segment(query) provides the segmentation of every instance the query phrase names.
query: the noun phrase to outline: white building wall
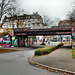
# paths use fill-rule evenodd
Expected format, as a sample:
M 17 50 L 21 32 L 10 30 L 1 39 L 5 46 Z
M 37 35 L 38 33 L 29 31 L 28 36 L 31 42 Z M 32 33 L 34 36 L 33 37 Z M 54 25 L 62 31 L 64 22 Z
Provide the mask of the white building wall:
M 8 25 L 8 28 L 13 28 L 13 25 Z
M 22 20 L 20 21 L 24 23 L 22 26 L 20 25 L 17 26 L 17 24 L 18 20 L 11 21 L 7 22 L 5 22 L 3 28 L 6 27 L 11 28 L 15 28 L 20 27 L 18 28 L 22 27 L 20 28 L 24 27 L 22 28 L 29 27 L 34 28 L 38 27 L 42 27 L 44 25 L 42 24 L 43 20 L 41 19 L 36 19 L 36 18 L 34 15 L 35 18 L 31 19 L 32 18 L 28 18 L 24 20 Z M 11 26 L 12 25 L 14 26 Z

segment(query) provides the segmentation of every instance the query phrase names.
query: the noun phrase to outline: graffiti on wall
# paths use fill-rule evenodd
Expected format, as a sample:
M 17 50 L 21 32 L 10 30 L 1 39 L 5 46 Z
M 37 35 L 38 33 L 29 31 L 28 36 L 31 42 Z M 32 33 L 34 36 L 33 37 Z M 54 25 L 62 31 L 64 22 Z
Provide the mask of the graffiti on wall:
M 18 38 L 13 36 L 12 39 L 12 46 L 14 47 L 18 46 Z
M 25 44 L 25 42 L 24 38 L 20 38 L 19 36 L 19 46 L 24 46 Z
M 72 47 L 75 46 L 75 26 L 72 26 Z
M 10 47 L 10 37 L 0 37 L 0 47 Z
M 22 46 L 33 45 L 33 39 L 31 38 L 19 37 L 18 41 L 19 40 L 18 44 L 19 42 L 19 46 Z M 27 42 L 27 40 L 28 40 L 28 41 Z
M 72 40 L 75 41 L 75 26 L 72 26 Z
M 27 39 L 26 37 L 25 40 L 25 46 L 28 46 Z

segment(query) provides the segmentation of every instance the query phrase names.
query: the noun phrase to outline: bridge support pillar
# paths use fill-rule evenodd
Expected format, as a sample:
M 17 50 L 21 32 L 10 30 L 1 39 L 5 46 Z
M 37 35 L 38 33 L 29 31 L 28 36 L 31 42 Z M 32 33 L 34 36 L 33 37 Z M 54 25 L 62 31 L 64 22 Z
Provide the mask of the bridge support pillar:
M 61 44 L 62 42 L 62 36 L 61 38 Z
M 68 41 L 68 36 L 67 38 L 67 43 Z
M 27 38 L 27 46 L 29 45 L 28 42 L 29 42 L 28 39 L 28 35 Z

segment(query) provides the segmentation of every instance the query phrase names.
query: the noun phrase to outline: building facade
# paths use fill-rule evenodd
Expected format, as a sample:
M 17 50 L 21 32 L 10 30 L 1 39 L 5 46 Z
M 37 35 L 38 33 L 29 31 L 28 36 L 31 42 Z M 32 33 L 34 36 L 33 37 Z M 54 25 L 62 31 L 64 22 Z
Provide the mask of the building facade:
M 42 18 L 38 13 L 37 11 L 36 13 L 30 14 L 32 15 L 26 14 L 19 16 L 15 15 L 11 17 L 5 17 L 4 22 L 2 26 L 2 28 L 10 28 L 8 29 L 20 28 L 31 27 L 29 28 L 34 29 L 38 27 L 42 27 L 46 25 L 44 24 L 43 23 L 43 19 Z
M 62 29 L 66 28 L 67 29 L 72 27 L 70 26 L 75 24 L 75 22 L 71 23 L 71 21 L 69 20 L 62 20 L 64 21 L 60 21 L 58 24 L 58 26 L 52 26 L 51 28 L 55 29 L 58 28 L 56 29 L 64 28 Z

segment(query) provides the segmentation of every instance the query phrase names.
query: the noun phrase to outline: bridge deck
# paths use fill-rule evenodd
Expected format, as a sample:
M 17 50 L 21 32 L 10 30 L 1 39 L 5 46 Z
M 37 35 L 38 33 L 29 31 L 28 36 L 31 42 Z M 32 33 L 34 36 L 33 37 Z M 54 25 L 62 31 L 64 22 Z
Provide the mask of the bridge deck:
M 54 28 L 41 29 L 30 29 L 20 28 L 22 29 L 18 29 L 14 30 L 14 34 L 17 35 L 22 35 L 20 34 L 24 35 L 22 34 L 30 36 L 33 35 L 33 36 L 38 35 L 71 35 L 71 28 L 60 28 L 52 29 Z

